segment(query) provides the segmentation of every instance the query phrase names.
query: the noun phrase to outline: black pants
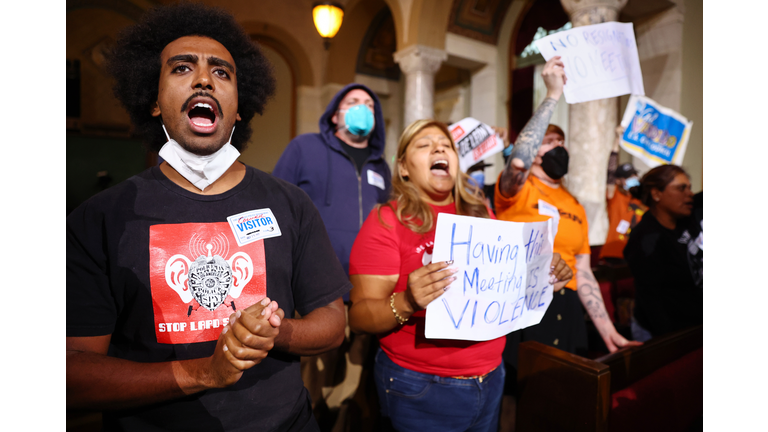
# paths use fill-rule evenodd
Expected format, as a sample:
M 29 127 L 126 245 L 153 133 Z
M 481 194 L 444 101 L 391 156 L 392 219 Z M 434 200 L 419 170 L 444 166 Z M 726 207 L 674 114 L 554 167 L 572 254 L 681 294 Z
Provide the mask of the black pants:
M 518 347 L 521 342 L 534 341 L 557 348 L 564 351 L 586 357 L 588 344 L 586 323 L 584 317 L 585 313 L 577 292 L 564 287 L 560 292 L 554 293 L 552 302 L 539 324 L 508 334 L 505 348 L 503 354 L 503 359 L 507 366 L 508 372 L 506 378 L 505 394 L 513 394 L 517 378 L 516 373 L 518 362 Z

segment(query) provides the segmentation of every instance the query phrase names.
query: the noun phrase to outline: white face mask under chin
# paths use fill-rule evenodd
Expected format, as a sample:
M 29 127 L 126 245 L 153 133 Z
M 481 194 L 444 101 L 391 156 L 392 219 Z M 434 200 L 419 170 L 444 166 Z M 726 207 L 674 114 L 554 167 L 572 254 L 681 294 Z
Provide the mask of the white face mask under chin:
M 230 144 L 234 130 L 234 126 L 230 136 L 229 141 L 216 152 L 207 156 L 200 156 L 187 151 L 174 140 L 170 138 L 163 124 L 162 127 L 169 141 L 159 150 L 159 155 L 173 168 L 196 187 L 202 191 L 216 181 L 237 159 L 240 155 L 239 151 Z

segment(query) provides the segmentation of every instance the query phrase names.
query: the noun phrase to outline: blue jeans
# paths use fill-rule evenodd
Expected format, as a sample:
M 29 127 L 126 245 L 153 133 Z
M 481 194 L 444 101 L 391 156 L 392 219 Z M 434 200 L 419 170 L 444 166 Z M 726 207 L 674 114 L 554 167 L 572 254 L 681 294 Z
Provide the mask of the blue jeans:
M 393 362 L 380 348 L 375 359 L 375 380 L 381 407 L 382 416 L 390 418 L 394 428 L 401 432 L 459 431 L 488 432 L 497 432 L 498 422 L 505 378 L 505 371 L 503 362 L 484 379 L 455 379 L 420 373 L 402 367 Z

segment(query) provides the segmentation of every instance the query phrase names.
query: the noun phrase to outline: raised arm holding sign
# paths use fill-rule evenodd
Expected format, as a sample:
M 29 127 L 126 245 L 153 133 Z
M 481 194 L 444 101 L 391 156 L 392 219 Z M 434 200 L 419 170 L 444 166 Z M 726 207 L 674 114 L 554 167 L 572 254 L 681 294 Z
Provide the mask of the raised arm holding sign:
M 506 197 L 514 196 L 527 179 L 530 170 L 536 160 L 541 161 L 540 147 L 555 107 L 563 92 L 563 88 L 567 81 L 563 63 L 558 56 L 548 60 L 542 72 L 542 77 L 547 89 L 547 96 L 520 133 L 514 145 L 512 152 L 505 168 L 500 177 L 499 186 L 500 193 Z

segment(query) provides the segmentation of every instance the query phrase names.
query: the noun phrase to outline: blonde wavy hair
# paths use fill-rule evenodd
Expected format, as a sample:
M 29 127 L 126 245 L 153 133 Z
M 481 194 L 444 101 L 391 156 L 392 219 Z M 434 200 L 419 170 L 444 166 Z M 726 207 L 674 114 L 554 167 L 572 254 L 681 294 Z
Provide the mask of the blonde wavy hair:
M 392 188 L 389 202 L 377 205 L 379 219 L 382 224 L 387 226 L 381 216 L 381 208 L 386 205 L 393 210 L 399 222 L 415 233 L 424 234 L 431 231 L 434 223 L 432 209 L 422 198 L 417 187 L 400 175 L 400 166 L 405 163 L 405 156 L 408 146 L 419 132 L 429 127 L 437 127 L 450 141 L 454 152 L 458 153 L 455 143 L 450 132 L 444 123 L 429 118 L 415 121 L 405 128 L 399 140 L 395 166 L 393 171 Z M 469 182 L 469 176 L 460 170 L 452 193 L 457 214 L 486 218 L 490 217 L 489 213 L 484 201 L 485 196 L 481 189 Z M 396 207 L 392 205 L 392 201 L 396 202 Z

